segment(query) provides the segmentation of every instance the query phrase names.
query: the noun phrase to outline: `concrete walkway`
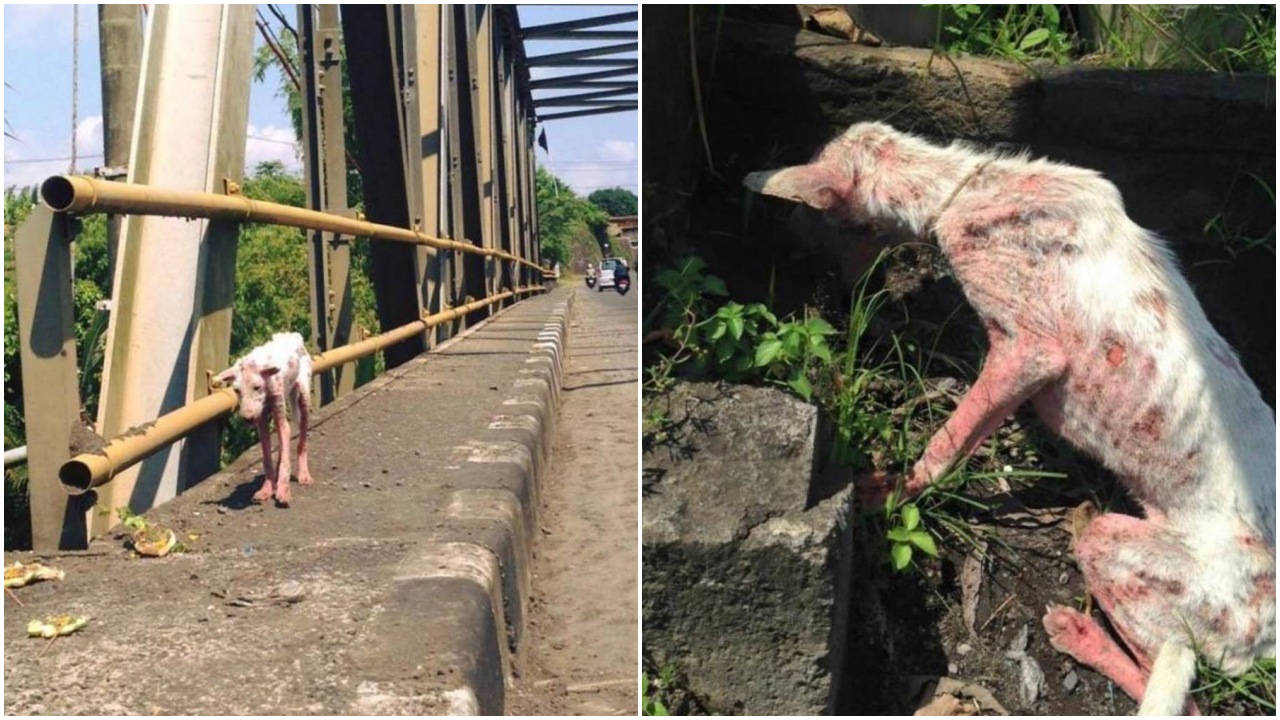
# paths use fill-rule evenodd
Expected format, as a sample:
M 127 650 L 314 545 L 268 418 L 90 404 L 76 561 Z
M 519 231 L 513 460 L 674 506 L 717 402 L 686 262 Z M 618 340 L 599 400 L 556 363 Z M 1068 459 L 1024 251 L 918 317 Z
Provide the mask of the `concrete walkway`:
M 176 529 L 191 551 L 159 559 L 138 559 L 123 548 L 123 536 L 100 538 L 88 551 L 44 558 L 68 572 L 65 581 L 40 583 L 16 590 L 26 607 L 5 598 L 5 714 L 421 714 L 505 712 L 506 683 L 527 635 L 532 536 L 538 526 L 538 475 L 545 470 L 555 425 L 573 290 L 563 289 L 519 303 L 444 351 L 420 357 L 317 413 L 311 462 L 316 485 L 294 488 L 294 505 L 286 510 L 249 502 L 260 480 L 260 454 L 252 450 L 222 473 L 147 516 Z M 87 628 L 51 642 L 26 637 L 27 621 L 55 614 L 91 615 Z M 5 563 L 31 555 L 6 553 Z

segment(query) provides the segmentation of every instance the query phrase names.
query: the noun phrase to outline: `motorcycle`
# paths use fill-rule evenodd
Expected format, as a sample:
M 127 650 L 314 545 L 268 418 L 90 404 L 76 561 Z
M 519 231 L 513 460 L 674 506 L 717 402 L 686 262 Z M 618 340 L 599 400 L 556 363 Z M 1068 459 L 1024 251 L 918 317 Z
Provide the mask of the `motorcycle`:
M 614 286 L 619 294 L 625 296 L 631 285 L 629 277 L 623 276 L 615 280 Z
M 594 288 L 596 283 L 596 278 L 592 275 L 586 275 L 585 280 L 586 286 L 589 288 Z

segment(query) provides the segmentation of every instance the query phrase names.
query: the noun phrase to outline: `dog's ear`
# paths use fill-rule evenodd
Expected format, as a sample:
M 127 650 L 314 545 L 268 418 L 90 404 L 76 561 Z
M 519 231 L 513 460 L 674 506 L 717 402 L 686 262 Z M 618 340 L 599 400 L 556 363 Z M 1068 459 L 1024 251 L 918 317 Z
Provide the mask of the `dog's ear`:
M 829 210 L 847 201 L 852 189 L 852 179 L 844 176 L 834 168 L 820 162 L 770 171 L 752 172 L 742 180 L 746 187 L 756 192 L 803 203 L 819 210 Z
M 215 387 L 222 388 L 230 387 L 234 388 L 239 386 L 240 369 L 238 364 L 230 368 L 215 376 L 213 380 Z

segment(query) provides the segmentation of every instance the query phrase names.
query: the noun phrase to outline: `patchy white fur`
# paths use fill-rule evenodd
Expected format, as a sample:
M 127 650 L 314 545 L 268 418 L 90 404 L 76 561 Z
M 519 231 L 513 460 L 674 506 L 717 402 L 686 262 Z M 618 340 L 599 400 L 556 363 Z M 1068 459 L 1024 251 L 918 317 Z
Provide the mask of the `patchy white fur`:
M 1175 454 L 1194 450 L 1200 462 L 1185 489 L 1171 490 L 1175 482 L 1157 476 L 1133 454 L 1134 442 L 1118 443 L 1115 428 L 1099 427 L 1063 383 L 1061 434 L 1114 471 L 1147 508 L 1147 526 L 1158 530 L 1171 552 L 1149 545 L 1119 546 L 1112 555 L 1117 567 L 1142 568 L 1154 578 L 1176 579 L 1183 593 L 1170 599 L 1167 621 L 1155 623 L 1163 635 L 1136 637 L 1144 646 L 1158 649 L 1142 709 L 1167 714 L 1181 711 L 1194 675 L 1194 647 L 1231 676 L 1244 672 L 1255 658 L 1275 654 L 1275 604 L 1217 618 L 1222 629 L 1196 636 L 1209 622 L 1197 608 L 1237 608 L 1258 595 L 1268 572 L 1274 585 L 1275 507 L 1275 417 L 1241 367 L 1234 352 L 1209 323 L 1165 242 L 1127 217 L 1119 190 L 1097 172 L 1025 156 L 995 153 L 957 142 L 943 148 L 880 123 L 861 123 L 834 140 L 808 165 L 748 174 L 743 184 L 759 192 L 802 202 L 846 220 L 894 223 L 922 237 L 937 228 L 944 251 L 951 252 L 941 227 L 1019 206 L 1010 180 L 1043 177 L 1043 197 L 1028 196 L 1037 219 L 1061 220 L 1071 252 L 1042 251 L 1055 238 L 1028 236 L 1035 226 L 1026 220 L 1021 251 L 1049 264 L 1044 275 L 1055 279 L 1051 288 L 1029 288 L 1017 308 L 985 304 L 983 289 L 956 272 L 978 314 L 1007 328 L 1019 323 L 1051 333 L 1061 324 L 1083 331 L 1081 346 L 1096 347 L 1109 338 L 1154 364 L 1153 377 L 1131 390 L 1146 406 L 1160 408 L 1163 432 L 1149 449 L 1168 466 Z M 1241 537 L 1255 537 L 1264 546 L 1252 553 L 1241 548 Z M 1102 357 L 1071 357 L 1072 364 L 1102 363 Z M 1149 311 L 1152 297 L 1161 299 L 1162 313 Z
M 300 424 L 299 457 L 299 481 L 305 485 L 311 482 L 308 465 L 307 446 L 312 371 L 310 354 L 300 333 L 276 333 L 269 342 L 255 348 L 218 376 L 217 381 L 225 386 L 235 388 L 240 396 L 240 415 L 247 421 L 256 422 L 260 442 L 263 448 L 264 482 L 262 490 L 255 496 L 256 500 L 270 499 L 273 487 L 277 498 L 286 505 L 289 498 L 289 429 L 284 405 Z M 273 469 L 269 422 L 274 419 L 280 436 L 281 452 L 278 477 Z M 263 418 L 264 412 L 272 415 Z

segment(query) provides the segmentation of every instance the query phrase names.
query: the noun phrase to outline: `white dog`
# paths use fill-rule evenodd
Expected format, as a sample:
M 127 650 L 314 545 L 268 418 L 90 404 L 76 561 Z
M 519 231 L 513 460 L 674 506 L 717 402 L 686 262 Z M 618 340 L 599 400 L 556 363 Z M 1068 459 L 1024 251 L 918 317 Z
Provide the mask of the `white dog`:
M 1257 657 L 1275 655 L 1275 417 L 1225 341 L 1210 325 L 1164 242 L 1127 218 L 1119 191 L 1096 172 L 1041 160 L 1002 156 L 959 144 L 940 147 L 877 122 L 854 125 L 808 165 L 749 174 L 744 184 L 759 192 L 805 203 L 849 220 L 893 222 L 922 236 L 932 231 L 989 335 L 990 350 L 979 377 L 904 481 L 907 493 L 917 492 L 979 446 L 1019 406 L 1029 400 L 1049 427 L 1111 469 L 1145 509 L 1145 519 L 1110 512 L 1094 518 L 1077 539 L 1075 550 L 1089 589 L 1108 616 L 1133 658 L 1091 617 L 1065 607 L 1050 607 L 1043 621 L 1053 646 L 1103 673 L 1141 703 L 1142 714 L 1173 714 L 1195 708 L 1187 702 L 1198 652 L 1231 676 L 1244 672 Z
M 274 496 L 283 507 L 290 503 L 290 461 L 289 457 L 290 429 L 284 405 L 286 399 L 300 426 L 298 449 L 298 480 L 301 485 L 311 485 L 312 478 L 309 471 L 307 437 L 310 408 L 311 358 L 299 333 L 276 333 L 271 341 L 254 349 L 217 377 L 219 384 L 236 388 L 240 397 L 240 414 L 245 420 L 256 423 L 263 452 L 264 484 L 253 497 L 256 502 L 268 501 Z M 275 420 L 281 449 L 277 475 L 273 470 L 271 441 L 269 424 L 273 416 Z

